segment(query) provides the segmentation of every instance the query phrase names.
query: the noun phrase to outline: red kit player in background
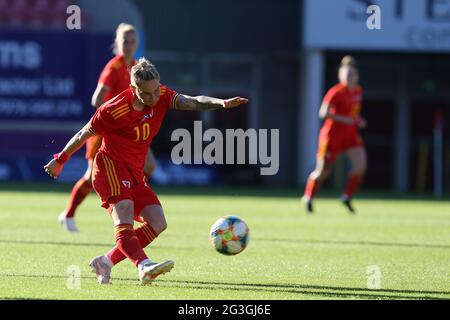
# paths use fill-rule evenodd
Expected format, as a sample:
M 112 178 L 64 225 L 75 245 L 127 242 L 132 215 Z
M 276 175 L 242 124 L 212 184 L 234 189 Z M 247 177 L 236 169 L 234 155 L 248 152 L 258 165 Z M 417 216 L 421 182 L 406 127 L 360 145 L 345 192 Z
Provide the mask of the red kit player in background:
M 106 101 L 109 100 L 128 88 L 130 84 L 130 69 L 137 62 L 134 58 L 138 43 L 137 40 L 137 32 L 134 26 L 122 23 L 117 27 L 114 49 L 115 56 L 107 64 L 104 68 L 99 78 L 97 87 L 92 97 L 92 107 L 97 108 Z M 78 232 L 74 219 L 77 208 L 92 190 L 92 171 L 94 158 L 101 144 L 102 136 L 94 136 L 87 140 L 86 145 L 86 158 L 88 162 L 88 166 L 86 171 L 82 178 L 75 184 L 72 190 L 68 205 L 58 217 L 59 222 L 63 225 L 66 230 L 70 232 Z M 150 149 L 146 161 L 145 172 L 148 178 L 154 170 L 156 166 L 156 161 Z
M 107 253 L 93 258 L 89 264 L 95 273 L 100 284 L 106 284 L 110 282 L 111 267 L 128 257 L 138 269 L 139 278 L 143 284 L 149 283 L 159 275 L 170 271 L 175 264 L 171 259 L 160 263 L 155 263 L 148 258 L 143 249 L 153 241 L 167 226 L 163 210 L 159 200 L 147 183 L 144 177 L 144 165 L 148 149 L 153 139 L 158 132 L 167 110 L 171 109 L 201 111 L 232 108 L 248 102 L 245 98 L 236 97 L 225 100 L 203 96 L 195 97 L 179 94 L 160 84 L 160 77 L 154 65 L 143 57 L 131 70 L 131 87 L 99 107 L 91 119 L 67 144 L 44 168 L 47 173 L 54 178 L 58 177 L 64 164 L 74 152 L 80 148 L 88 138 L 99 134 L 103 136 L 102 144 L 94 159 L 93 172 L 93 187 L 100 197 L 104 208 L 109 212 L 114 222 L 116 246 Z M 136 228 L 132 227 L 134 219 L 142 223 Z
M 339 83 L 332 87 L 326 94 L 323 100 L 319 113 L 319 117 L 325 120 L 320 132 L 319 136 L 317 157 L 315 170 L 309 176 L 303 198 L 306 204 L 307 213 L 313 213 L 312 200 L 319 190 L 321 185 L 329 175 L 334 164 L 338 156 L 343 152 L 351 162 L 351 167 L 348 179 L 342 199 L 343 203 L 352 214 L 355 211 L 351 203 L 351 199 L 361 183 L 367 166 L 367 157 L 362 138 L 359 133 L 359 128 L 366 128 L 366 121 L 360 116 L 362 96 L 362 87 L 358 85 L 359 77 L 354 58 L 350 56 L 346 56 L 342 59 L 339 71 Z

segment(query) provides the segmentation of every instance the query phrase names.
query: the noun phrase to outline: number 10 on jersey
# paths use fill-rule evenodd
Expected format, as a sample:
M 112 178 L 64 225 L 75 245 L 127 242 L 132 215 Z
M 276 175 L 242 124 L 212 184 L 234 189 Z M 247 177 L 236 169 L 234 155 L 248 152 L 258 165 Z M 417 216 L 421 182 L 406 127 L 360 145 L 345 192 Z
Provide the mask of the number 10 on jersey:
M 148 139 L 150 135 L 150 127 L 149 123 L 144 123 L 141 128 L 138 126 L 134 128 L 134 129 L 136 133 L 136 140 L 134 141 L 144 141 Z

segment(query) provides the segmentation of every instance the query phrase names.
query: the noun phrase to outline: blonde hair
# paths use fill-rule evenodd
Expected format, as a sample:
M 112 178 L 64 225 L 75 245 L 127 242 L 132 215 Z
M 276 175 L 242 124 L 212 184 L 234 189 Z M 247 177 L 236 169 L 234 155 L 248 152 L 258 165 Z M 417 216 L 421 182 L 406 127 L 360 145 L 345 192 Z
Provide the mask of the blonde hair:
M 353 56 L 349 55 L 345 55 L 341 60 L 338 72 L 338 78 L 340 82 L 347 81 L 347 80 L 343 79 L 347 77 L 346 74 L 349 70 L 353 69 L 354 72 L 356 76 L 356 82 L 358 82 L 359 78 L 359 73 L 356 65 L 356 61 Z
M 141 57 L 137 63 L 131 68 L 131 84 L 136 87 L 137 87 L 144 81 L 156 80 L 160 81 L 160 76 L 156 68 L 150 61 L 143 57 Z
M 356 66 L 356 61 L 353 56 L 349 55 L 347 55 L 343 57 L 340 64 L 340 67 L 347 66 L 357 67 Z
M 125 33 L 132 32 L 136 34 L 137 36 L 137 31 L 135 27 L 135 26 L 132 25 L 127 23 L 120 23 L 117 28 L 116 30 L 116 34 L 114 42 L 113 50 L 114 54 L 117 54 L 118 53 L 117 44 L 118 40 L 123 37 Z

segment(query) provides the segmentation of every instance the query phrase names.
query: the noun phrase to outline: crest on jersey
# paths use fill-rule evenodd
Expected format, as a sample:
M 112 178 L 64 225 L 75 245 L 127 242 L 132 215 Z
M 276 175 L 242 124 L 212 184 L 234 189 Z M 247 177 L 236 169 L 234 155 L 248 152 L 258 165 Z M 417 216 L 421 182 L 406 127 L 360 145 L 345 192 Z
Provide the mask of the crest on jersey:
M 141 122 L 151 118 L 153 117 L 153 110 L 151 110 L 151 112 L 147 114 L 144 115 L 141 121 Z
M 131 184 L 130 181 L 124 180 L 122 180 L 122 184 L 127 188 L 130 189 L 131 188 Z

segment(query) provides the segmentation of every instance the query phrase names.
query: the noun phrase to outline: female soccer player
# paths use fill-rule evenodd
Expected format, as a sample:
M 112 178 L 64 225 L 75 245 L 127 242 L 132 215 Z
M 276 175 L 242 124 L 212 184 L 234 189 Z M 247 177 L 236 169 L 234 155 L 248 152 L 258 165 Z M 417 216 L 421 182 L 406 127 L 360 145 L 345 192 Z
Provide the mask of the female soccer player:
M 356 212 L 351 204 L 351 199 L 361 183 L 366 169 L 367 158 L 362 138 L 359 133 L 359 128 L 366 128 L 366 122 L 360 115 L 362 96 L 362 88 L 358 85 L 359 77 L 354 58 L 350 56 L 345 56 L 341 62 L 338 74 L 339 79 L 339 83 L 334 86 L 326 93 L 319 111 L 319 117 L 325 120 L 319 134 L 318 149 L 315 169 L 309 176 L 303 198 L 306 204 L 307 213 L 313 213 L 312 200 L 319 190 L 322 183 L 329 175 L 334 163 L 339 155 L 344 152 L 352 164 L 348 179 L 342 199 L 343 203 L 351 213 Z
M 143 249 L 155 239 L 167 226 L 162 207 L 157 197 L 144 179 L 144 167 L 146 156 L 152 140 L 158 132 L 167 110 L 172 109 L 202 111 L 236 107 L 249 101 L 245 98 L 237 97 L 225 100 L 203 96 L 192 97 L 178 93 L 160 84 L 160 77 L 154 65 L 143 57 L 131 70 L 131 87 L 99 107 L 91 119 L 67 144 L 44 168 L 51 177 L 57 178 L 65 163 L 73 153 L 83 145 L 88 138 L 99 134 L 103 136 L 102 144 L 94 159 L 93 170 L 93 187 L 101 199 L 103 207 L 110 213 L 114 223 L 116 246 L 106 254 L 93 258 L 89 264 L 95 273 L 100 284 L 110 283 L 111 267 L 128 257 L 138 269 L 140 282 L 147 285 L 158 276 L 171 270 L 175 264 L 171 259 L 158 264 L 149 260 Z M 133 219 L 143 223 L 138 227 L 133 229 Z
M 115 56 L 105 66 L 99 78 L 97 87 L 92 97 L 91 103 L 93 107 L 97 108 L 106 101 L 117 95 L 128 88 L 130 84 L 130 77 L 129 70 L 136 62 L 134 58 L 138 43 L 137 40 L 137 32 L 134 26 L 122 23 L 117 27 L 114 48 Z M 94 136 L 86 141 L 86 152 L 85 156 L 88 162 L 88 166 L 86 171 L 82 178 L 75 184 L 72 190 L 68 205 L 58 217 L 59 222 L 70 232 L 78 232 L 74 218 L 76 209 L 92 190 L 92 180 L 91 180 L 94 157 L 98 150 L 101 144 L 102 136 Z M 145 169 L 147 179 L 154 170 L 156 166 L 156 161 L 153 154 L 149 148 Z

